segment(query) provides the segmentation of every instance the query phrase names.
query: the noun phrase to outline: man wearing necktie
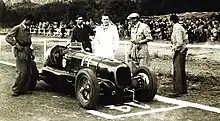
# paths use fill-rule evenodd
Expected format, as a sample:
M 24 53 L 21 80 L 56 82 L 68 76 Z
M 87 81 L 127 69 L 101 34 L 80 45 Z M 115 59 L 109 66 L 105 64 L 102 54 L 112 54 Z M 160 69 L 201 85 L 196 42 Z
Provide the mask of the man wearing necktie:
M 20 96 L 18 95 L 29 93 L 28 91 L 31 91 L 35 89 L 37 78 L 38 73 L 36 65 L 37 64 L 33 61 L 34 57 L 32 51 L 34 51 L 30 48 L 32 43 L 31 39 L 30 30 L 29 28 L 33 20 L 33 16 L 31 15 L 27 15 L 24 21 L 20 24 L 14 27 L 13 28 L 6 36 L 6 41 L 12 46 L 13 46 L 14 51 L 14 55 L 16 59 L 16 70 L 17 68 L 16 75 L 16 79 L 15 83 L 12 88 L 12 96 Z
M 149 66 L 149 57 L 148 44 L 146 44 L 150 41 L 152 41 L 152 38 L 150 28 L 147 24 L 140 22 L 140 17 L 138 13 L 132 13 L 126 18 L 128 19 L 131 30 L 131 41 L 130 39 L 131 44 L 129 52 L 129 59 L 130 59 L 128 63 L 131 68 L 131 71 L 135 71 L 135 69 L 139 66 Z
M 89 36 L 93 36 L 94 35 L 94 31 L 88 26 L 84 24 L 84 21 L 83 16 L 79 16 L 79 14 L 76 18 L 76 22 L 77 24 L 73 29 L 71 37 L 71 42 L 82 42 L 83 49 L 88 52 L 92 52 L 91 42 L 91 38 L 90 40 Z

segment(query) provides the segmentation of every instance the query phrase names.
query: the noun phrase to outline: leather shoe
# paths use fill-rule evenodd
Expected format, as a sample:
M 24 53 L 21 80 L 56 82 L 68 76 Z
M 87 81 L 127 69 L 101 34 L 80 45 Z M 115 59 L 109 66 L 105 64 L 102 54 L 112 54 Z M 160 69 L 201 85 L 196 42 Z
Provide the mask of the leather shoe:
M 33 94 L 33 91 L 29 91 L 24 94 Z
M 13 92 L 12 95 L 12 96 L 16 97 L 20 95 L 21 94 L 17 93 Z
M 35 91 L 35 89 L 28 89 L 28 91 Z
M 182 95 L 177 93 L 172 93 L 168 95 L 170 96 L 169 97 L 173 98 L 176 97 L 180 97 Z

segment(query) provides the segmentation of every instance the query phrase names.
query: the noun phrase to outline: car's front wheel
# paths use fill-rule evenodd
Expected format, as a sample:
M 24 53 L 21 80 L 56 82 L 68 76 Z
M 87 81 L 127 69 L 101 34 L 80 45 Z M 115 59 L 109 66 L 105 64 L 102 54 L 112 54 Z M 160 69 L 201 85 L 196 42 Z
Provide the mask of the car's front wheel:
M 138 80 L 141 81 L 141 84 L 138 85 L 142 88 L 140 88 L 136 90 L 135 95 L 136 100 L 144 102 L 149 101 L 151 101 L 154 97 L 156 95 L 157 89 L 157 79 L 154 73 L 147 68 L 145 67 L 140 67 L 138 68 L 137 68 L 133 75 L 137 77 L 137 76 L 142 80 Z
M 83 69 L 79 71 L 76 78 L 77 78 L 76 81 L 75 88 L 76 96 L 80 104 L 83 108 L 92 109 L 90 108 L 95 108 L 99 97 L 100 88 L 100 84 L 99 86 L 96 76 L 92 70 L 90 69 Z

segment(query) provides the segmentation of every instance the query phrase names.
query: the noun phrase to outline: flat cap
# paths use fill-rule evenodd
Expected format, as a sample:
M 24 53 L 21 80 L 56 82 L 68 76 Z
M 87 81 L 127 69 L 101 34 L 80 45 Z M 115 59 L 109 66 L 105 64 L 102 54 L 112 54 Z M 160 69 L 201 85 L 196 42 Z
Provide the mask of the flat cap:
M 141 16 L 137 13 L 131 13 L 127 18 L 127 19 L 138 18 Z

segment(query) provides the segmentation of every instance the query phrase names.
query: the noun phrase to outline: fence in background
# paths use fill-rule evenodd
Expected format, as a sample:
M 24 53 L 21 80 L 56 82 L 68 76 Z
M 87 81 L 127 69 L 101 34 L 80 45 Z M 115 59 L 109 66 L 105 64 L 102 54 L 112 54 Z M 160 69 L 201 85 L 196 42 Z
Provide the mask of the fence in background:
M 62 45 L 66 45 L 69 39 L 51 38 L 33 37 L 32 36 L 33 45 L 35 52 L 36 57 L 36 61 L 39 65 L 40 64 L 42 63 L 47 49 L 57 44 Z M 4 40 L 4 36 L 1 36 L 0 34 L 0 63 L 5 63 L 3 64 L 10 63 L 11 63 L 12 66 L 15 61 L 15 59 L 13 55 L 11 46 Z M 117 51 L 116 55 L 116 59 L 122 60 L 123 61 L 127 63 L 128 61 L 128 51 L 130 43 L 129 41 L 120 41 L 120 45 Z M 171 44 L 149 42 L 149 46 L 150 54 L 152 54 L 152 46 L 154 50 L 153 52 L 164 53 L 168 54 L 166 55 L 171 55 L 169 47 L 170 49 Z M 203 44 L 201 45 L 186 45 L 190 48 L 209 49 L 220 49 L 220 45 L 207 45 Z M 161 52 L 160 48 L 167 48 L 166 52 Z M 199 50 L 198 52 L 194 52 L 197 54 L 199 54 Z M 162 51 L 164 51 L 163 49 Z
M 51 38 L 45 38 L 33 37 L 32 40 L 33 44 L 32 44 L 34 49 L 35 53 L 34 52 L 36 58 L 35 59 L 38 65 L 41 65 L 45 56 L 47 49 L 53 46 L 58 44 L 61 45 L 66 45 L 68 40 L 69 39 Z M 8 65 L 14 65 L 15 61 L 15 59 L 13 53 L 13 49 L 4 39 L 4 37 L 0 37 L 0 63 L 2 63 Z M 122 60 L 123 61 L 127 63 L 128 61 L 128 57 L 127 55 L 128 51 L 128 47 L 130 43 L 127 41 L 120 41 L 120 45 L 117 51 L 116 55 L 116 59 Z

